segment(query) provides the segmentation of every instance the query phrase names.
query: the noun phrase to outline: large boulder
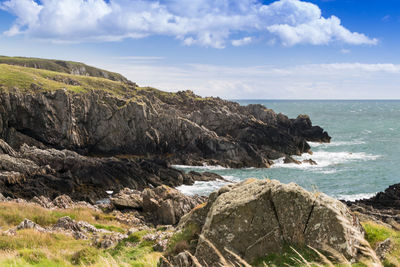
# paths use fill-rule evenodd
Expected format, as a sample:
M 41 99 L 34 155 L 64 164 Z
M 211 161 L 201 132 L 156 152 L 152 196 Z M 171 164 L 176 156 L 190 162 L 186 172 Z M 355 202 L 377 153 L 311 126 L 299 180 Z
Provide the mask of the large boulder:
M 362 228 L 357 219 L 344 204 L 322 193 L 310 193 L 294 183 L 284 184 L 274 180 L 264 180 L 250 179 L 238 184 L 225 186 L 218 191 L 211 194 L 207 204 L 196 208 L 183 217 L 178 227 L 182 231 L 189 229 L 198 229 L 197 233 L 192 236 L 197 240 L 197 245 L 191 251 L 202 265 L 214 266 L 219 262 L 221 254 L 227 261 L 235 262 L 237 260 L 230 251 L 250 263 L 270 253 L 281 253 L 286 245 L 298 247 L 310 246 L 321 251 L 333 250 L 338 252 L 350 261 L 355 261 L 367 251 L 373 255 L 374 253 L 364 238 Z M 196 243 L 195 239 L 190 244 Z

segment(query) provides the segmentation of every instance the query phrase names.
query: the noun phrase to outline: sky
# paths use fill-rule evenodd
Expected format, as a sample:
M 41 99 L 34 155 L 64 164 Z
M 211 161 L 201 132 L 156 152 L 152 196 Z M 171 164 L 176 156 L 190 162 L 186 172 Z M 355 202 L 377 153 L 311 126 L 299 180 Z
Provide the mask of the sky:
M 8 56 L 25 56 L 78 61 L 120 73 L 142 86 L 150 86 L 168 91 L 191 90 L 202 96 L 217 96 L 229 99 L 400 99 L 400 0 L 272 0 L 268 1 L 254 0 L 44 0 L 0 0 L 0 54 Z

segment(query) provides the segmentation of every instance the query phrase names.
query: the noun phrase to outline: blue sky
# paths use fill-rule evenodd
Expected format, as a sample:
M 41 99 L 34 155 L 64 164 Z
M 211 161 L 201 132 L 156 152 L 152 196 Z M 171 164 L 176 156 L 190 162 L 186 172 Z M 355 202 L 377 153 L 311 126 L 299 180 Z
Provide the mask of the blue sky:
M 190 89 L 203 96 L 217 96 L 232 99 L 400 99 L 400 2 L 395 0 L 285 0 L 269 1 L 247 0 L 166 0 L 160 1 L 146 0 L 44 0 L 40 1 L 24 0 L 0 1 L 0 54 L 11 56 L 26 56 L 52 58 L 80 61 L 121 73 L 141 85 L 147 85 L 170 91 Z

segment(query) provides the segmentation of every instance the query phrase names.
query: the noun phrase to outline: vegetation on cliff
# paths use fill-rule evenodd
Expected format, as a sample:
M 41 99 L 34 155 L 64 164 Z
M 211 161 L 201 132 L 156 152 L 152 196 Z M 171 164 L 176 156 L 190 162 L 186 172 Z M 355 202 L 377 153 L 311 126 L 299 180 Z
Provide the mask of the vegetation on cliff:
M 50 70 L 30 68 L 26 67 L 3 64 L 0 63 L 0 82 L 1 90 L 8 92 L 12 91 L 17 92 L 32 93 L 36 93 L 48 91 L 54 91 L 62 89 L 76 93 L 85 92 L 92 90 L 100 90 L 118 95 L 123 95 L 135 87 L 120 81 L 114 81 L 104 78 L 69 74 Z
M 56 60 L 44 59 L 38 58 L 16 57 L 12 57 L 0 56 L 0 64 L 6 64 L 38 69 L 42 69 L 52 71 L 64 73 L 80 75 L 105 78 L 110 80 L 117 81 L 127 82 L 128 80 L 123 76 L 117 73 L 112 72 L 93 67 L 79 62 Z

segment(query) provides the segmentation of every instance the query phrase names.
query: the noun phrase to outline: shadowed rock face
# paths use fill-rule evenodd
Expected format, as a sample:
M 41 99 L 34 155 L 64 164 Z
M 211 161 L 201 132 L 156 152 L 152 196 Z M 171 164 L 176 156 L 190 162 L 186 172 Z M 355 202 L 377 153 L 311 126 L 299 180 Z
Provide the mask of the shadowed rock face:
M 106 190 L 118 191 L 125 187 L 141 190 L 150 186 L 158 186 L 162 185 L 177 186 L 183 184 L 193 184 L 196 179 L 211 179 L 207 175 L 203 178 L 201 174 L 196 173 L 190 174 L 169 167 L 164 160 L 137 159 L 131 158 L 121 159 L 113 157 L 87 157 L 68 150 L 44 149 L 23 145 L 18 152 L 13 149 L 0 138 L 0 185 L 1 191 L 6 197 L 30 199 L 35 196 L 44 196 L 52 198 L 62 194 L 67 194 L 75 200 L 84 200 L 92 203 L 97 200 L 106 197 Z M 211 177 L 217 179 L 218 175 Z
M 250 263 L 259 258 L 271 253 L 281 253 L 285 245 L 300 246 L 308 245 L 321 251 L 325 251 L 329 248 L 335 250 L 350 260 L 355 260 L 366 251 L 375 254 L 365 240 L 362 232 L 362 228 L 357 219 L 347 208 L 344 204 L 323 194 L 313 194 L 294 184 L 282 184 L 277 181 L 251 179 L 238 184 L 226 186 L 211 194 L 207 205 L 193 210 L 182 218 L 178 229 L 200 229 L 198 233 L 200 237 L 193 253 L 202 265 L 214 266 L 221 259 L 215 251 L 219 251 L 227 261 L 235 262 L 235 258 L 227 251 L 229 250 Z
M 330 142 L 330 136 L 319 127 L 312 125 L 308 116 L 301 115 L 296 119 L 289 119 L 281 114 L 276 114 L 260 105 L 241 106 L 236 103 L 222 100 L 218 98 L 200 98 L 189 91 L 175 94 L 169 94 L 153 90 L 132 90 L 132 96 L 118 97 L 102 91 L 94 91 L 83 94 L 76 94 L 62 90 L 53 92 L 29 93 L 0 93 L 0 136 L 14 148 L 18 148 L 24 143 L 41 148 L 48 147 L 73 150 L 83 154 L 109 155 L 122 154 L 130 154 L 144 156 L 153 156 L 164 158 L 171 163 L 197 165 L 205 163 L 234 167 L 268 167 L 273 159 L 287 155 L 297 155 L 309 151 L 310 148 L 306 141 Z

